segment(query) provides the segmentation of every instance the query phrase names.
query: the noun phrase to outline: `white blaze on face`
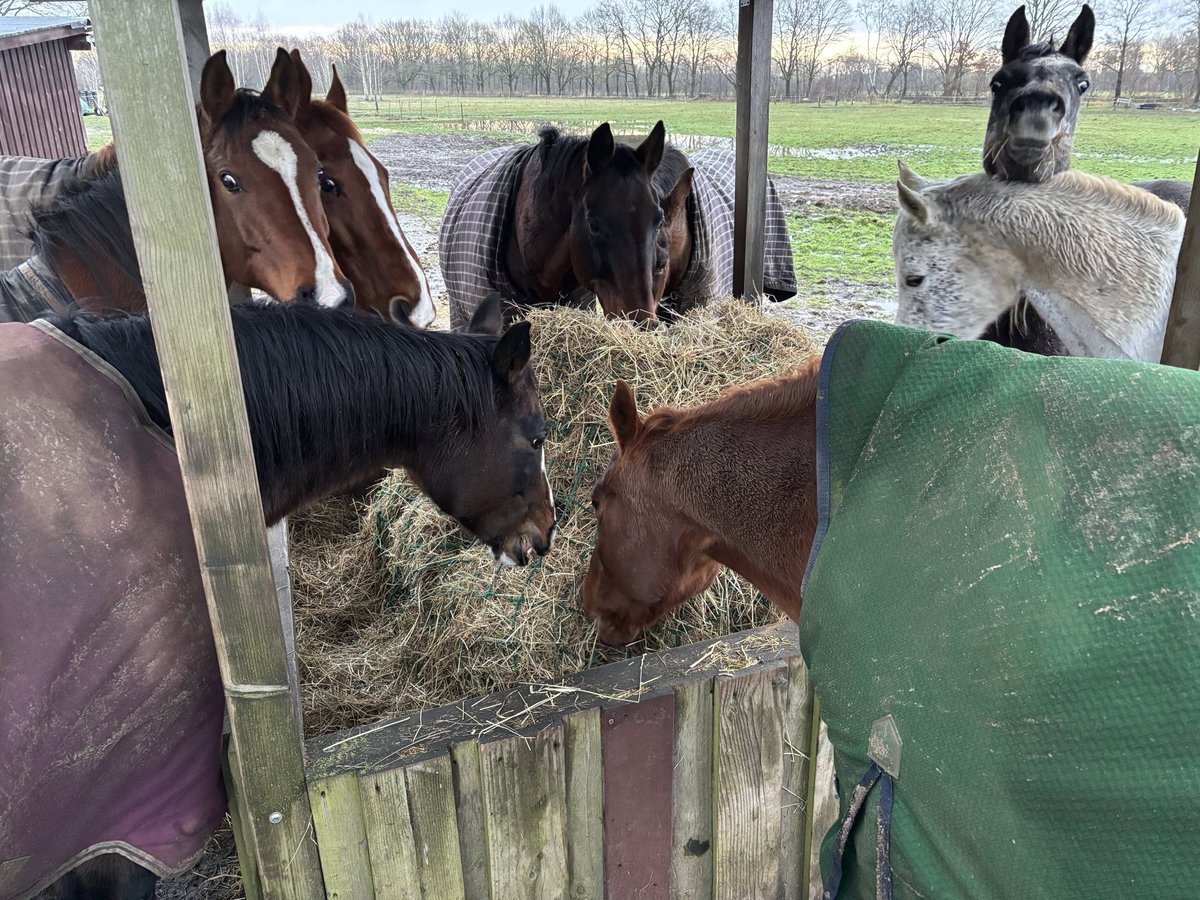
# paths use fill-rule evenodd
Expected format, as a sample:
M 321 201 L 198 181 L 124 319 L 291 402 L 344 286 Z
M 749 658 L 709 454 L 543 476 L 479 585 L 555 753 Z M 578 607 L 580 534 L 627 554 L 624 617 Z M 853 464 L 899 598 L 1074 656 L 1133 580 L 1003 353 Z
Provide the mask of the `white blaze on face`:
M 374 161 L 365 149 L 355 139 L 347 138 L 353 160 L 366 179 L 374 199 L 410 266 L 418 278 L 420 294 L 410 314 L 410 320 L 417 328 L 426 328 L 434 321 L 436 315 L 427 278 L 401 229 L 394 210 L 385 193 Z
M 309 238 L 314 252 L 316 267 L 315 276 L 316 302 L 323 307 L 334 307 L 340 305 L 347 295 L 336 277 L 332 257 L 318 236 L 303 204 L 298 187 L 298 163 L 296 154 L 289 142 L 276 132 L 265 129 L 255 137 L 251 145 L 256 156 L 268 167 L 280 175 L 293 202 L 297 215 Z

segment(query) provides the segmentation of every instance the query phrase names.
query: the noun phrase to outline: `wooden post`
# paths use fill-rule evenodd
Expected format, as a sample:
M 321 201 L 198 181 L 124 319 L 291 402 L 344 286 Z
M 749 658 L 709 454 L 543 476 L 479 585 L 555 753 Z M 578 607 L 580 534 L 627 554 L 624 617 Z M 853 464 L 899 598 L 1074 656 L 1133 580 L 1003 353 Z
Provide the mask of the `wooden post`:
M 95 0 L 91 3 L 100 60 L 109 99 L 133 233 L 146 289 L 226 696 L 234 754 L 230 768 L 246 818 L 241 824 L 266 897 L 324 898 L 314 841 L 302 751 L 288 680 L 288 669 L 240 380 L 188 74 L 180 12 L 175 0 Z
M 735 151 L 736 155 L 734 235 L 733 291 L 735 296 L 757 300 L 763 294 L 767 174 L 766 167 L 769 115 L 773 0 L 740 0 L 738 34 L 736 125 Z
M 189 77 L 193 95 L 198 95 L 202 69 L 210 53 L 206 22 L 204 17 L 203 0 L 177 0 L 180 12 Z
M 1161 360 L 1163 364 L 1190 369 L 1200 369 L 1200 155 L 1198 155 L 1184 234 L 1180 250 L 1172 302 L 1169 314 Z

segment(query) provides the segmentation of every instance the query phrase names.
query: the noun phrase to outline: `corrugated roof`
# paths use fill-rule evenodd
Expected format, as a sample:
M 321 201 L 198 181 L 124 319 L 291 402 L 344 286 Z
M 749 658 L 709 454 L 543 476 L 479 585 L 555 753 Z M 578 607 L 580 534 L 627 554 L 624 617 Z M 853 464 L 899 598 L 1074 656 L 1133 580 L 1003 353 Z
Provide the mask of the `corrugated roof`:
M 8 37 L 46 30 L 52 30 L 67 27 L 84 32 L 89 26 L 89 20 L 85 17 L 48 17 L 26 16 L 6 16 L 0 18 L 0 37 Z

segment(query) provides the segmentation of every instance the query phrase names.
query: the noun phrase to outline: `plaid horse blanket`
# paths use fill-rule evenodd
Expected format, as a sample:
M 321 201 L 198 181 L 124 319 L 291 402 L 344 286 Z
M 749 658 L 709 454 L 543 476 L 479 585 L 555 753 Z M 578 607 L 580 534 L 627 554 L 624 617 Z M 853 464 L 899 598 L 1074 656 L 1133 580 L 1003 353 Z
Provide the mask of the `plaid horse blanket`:
M 45 311 L 66 312 L 72 303 L 56 280 L 41 261 L 31 259 L 33 248 L 28 236 L 34 209 L 51 201 L 62 188 L 73 180 L 90 177 L 99 154 L 91 154 L 83 158 L 51 160 L 22 157 L 0 156 L 0 291 L 0 321 L 29 321 Z
M 439 235 L 439 259 L 448 292 L 452 329 L 465 328 L 479 304 L 494 291 L 515 302 L 528 302 L 508 279 L 503 260 L 519 178 L 529 157 L 538 149 L 536 144 L 496 148 L 474 158 L 454 181 Z M 694 169 L 692 193 L 687 203 L 694 250 L 681 285 L 663 301 L 680 313 L 732 292 L 733 279 L 735 154 L 728 149 L 704 149 L 688 155 Z M 768 180 L 764 289 L 780 300 L 796 293 L 792 254 L 783 210 L 773 183 Z M 587 289 L 579 288 L 559 300 L 566 305 L 591 307 L 596 299 Z
M 154 426 L 129 384 L 101 360 L 44 322 L 0 324 L 0 637 L 0 898 L 29 897 L 81 862 L 103 853 L 118 853 L 162 876 L 191 866 L 226 809 L 220 766 L 223 694 L 178 463 L 169 439 Z
M 1200 373 L 1140 362 L 1029 355 L 980 341 L 959 341 L 881 323 L 855 322 L 837 331 L 824 353 L 817 403 L 819 529 L 805 577 L 800 643 L 835 751 L 844 818 L 825 840 L 822 868 L 829 896 L 863 898 L 1195 898 L 1200 880 L 1200 764 Z

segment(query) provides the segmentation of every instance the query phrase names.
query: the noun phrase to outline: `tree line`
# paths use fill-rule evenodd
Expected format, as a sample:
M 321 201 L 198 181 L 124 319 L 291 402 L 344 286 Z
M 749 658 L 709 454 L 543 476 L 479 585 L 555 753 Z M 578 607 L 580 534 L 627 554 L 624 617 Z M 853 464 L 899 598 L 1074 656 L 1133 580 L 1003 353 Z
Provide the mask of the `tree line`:
M 227 49 L 239 84 L 264 84 L 277 46 L 299 47 L 309 63 L 318 89 L 325 89 L 333 62 L 351 92 L 368 99 L 395 92 L 452 95 L 536 95 L 650 98 L 727 98 L 733 96 L 735 79 L 737 0 L 599 0 L 578 18 L 568 18 L 551 2 L 523 16 L 504 15 L 487 22 L 452 13 L 436 20 L 398 18 L 374 22 L 359 18 L 325 35 L 298 37 L 278 32 L 260 14 L 246 18 L 228 2 L 205 3 L 211 47 Z M 773 96 L 783 100 L 941 99 L 951 101 L 986 97 L 991 75 L 999 65 L 999 46 L 1004 24 L 1019 0 L 1001 4 L 988 0 L 775 0 L 772 60 Z M 1170 98 L 1178 102 L 1200 103 L 1200 0 L 1101 0 L 1097 7 L 1096 43 L 1088 62 L 1094 90 L 1108 98 Z M 1025 0 L 1034 38 L 1057 36 L 1060 42 L 1080 8 L 1079 0 Z

